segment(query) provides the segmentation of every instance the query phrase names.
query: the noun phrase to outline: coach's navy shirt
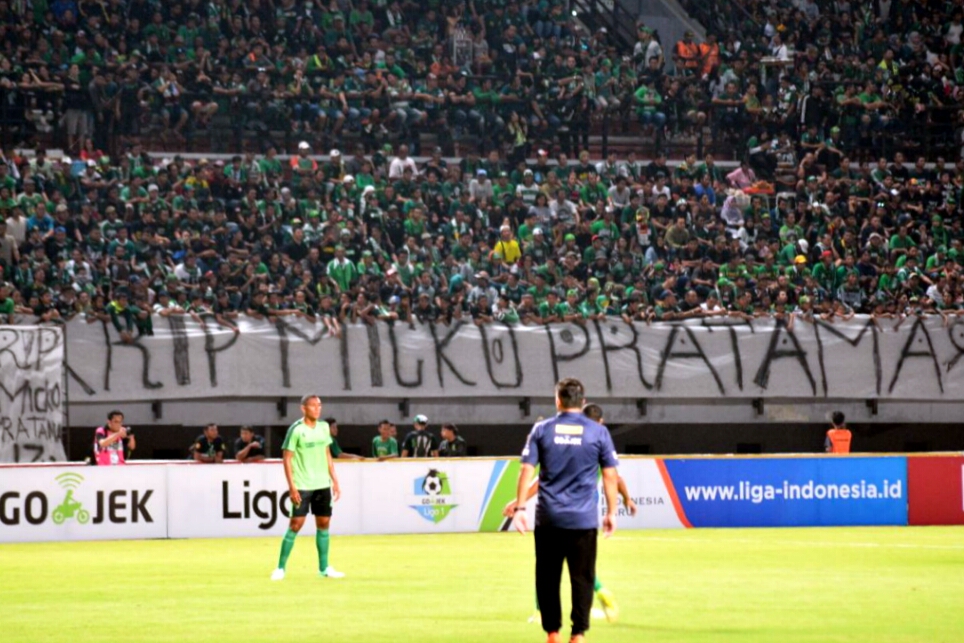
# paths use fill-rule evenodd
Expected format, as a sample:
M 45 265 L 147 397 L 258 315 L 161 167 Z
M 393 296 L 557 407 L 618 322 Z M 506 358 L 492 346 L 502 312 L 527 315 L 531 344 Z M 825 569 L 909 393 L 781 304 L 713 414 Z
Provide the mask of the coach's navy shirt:
M 522 454 L 523 464 L 540 465 L 538 501 L 536 512 L 536 526 L 550 526 L 567 529 L 597 529 L 599 524 L 597 487 L 599 468 L 618 467 L 618 460 L 610 434 L 606 428 L 581 414 L 565 412 L 534 425 Z

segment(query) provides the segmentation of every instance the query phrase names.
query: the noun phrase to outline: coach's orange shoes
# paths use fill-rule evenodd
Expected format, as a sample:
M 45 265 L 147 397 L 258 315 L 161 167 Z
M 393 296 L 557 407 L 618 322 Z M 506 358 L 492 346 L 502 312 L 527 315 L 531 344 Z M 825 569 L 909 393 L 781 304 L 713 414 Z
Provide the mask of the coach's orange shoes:
M 547 643 L 563 643 L 559 632 L 552 632 L 548 634 Z
M 571 637 L 569 643 L 585 643 L 586 640 L 584 635 L 580 634 L 579 635 L 575 635 Z

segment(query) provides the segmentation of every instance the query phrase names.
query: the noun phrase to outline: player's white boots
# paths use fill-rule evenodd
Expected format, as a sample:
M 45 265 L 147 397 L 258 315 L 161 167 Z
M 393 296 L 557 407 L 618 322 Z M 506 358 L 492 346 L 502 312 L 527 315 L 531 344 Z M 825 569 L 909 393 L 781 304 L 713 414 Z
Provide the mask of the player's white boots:
M 329 565 L 323 572 L 319 572 L 321 576 L 329 578 L 342 578 L 346 575 Z

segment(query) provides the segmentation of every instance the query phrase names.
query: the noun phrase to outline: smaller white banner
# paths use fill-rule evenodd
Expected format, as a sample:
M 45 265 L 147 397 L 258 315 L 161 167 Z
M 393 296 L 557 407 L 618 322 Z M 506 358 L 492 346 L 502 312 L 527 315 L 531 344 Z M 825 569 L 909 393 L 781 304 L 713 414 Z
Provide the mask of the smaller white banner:
M 659 469 L 660 461 L 653 459 L 621 459 L 618 472 L 625 482 L 630 497 L 637 507 L 636 515 L 632 516 L 620 497 L 618 501 L 617 520 L 617 530 L 658 529 L 684 528 L 673 503 L 672 497 L 666 486 Z M 527 503 L 527 514 L 529 525 L 534 525 L 536 505 L 538 501 L 538 495 Z M 600 528 L 607 509 L 601 481 L 599 491 Z
M 650 459 L 622 459 L 618 471 L 625 481 L 630 495 L 637 507 L 636 517 L 631 517 L 620 499 L 620 505 L 617 515 L 617 529 L 654 529 L 681 528 L 683 525 L 674 506 L 671 495 L 667 489 L 659 469 L 662 460 Z M 601 515 L 605 514 L 605 501 L 601 499 Z
M 66 407 L 64 330 L 60 327 L 32 327 L 0 326 L 0 462 L 28 463 L 33 462 L 59 462 L 67 460 L 61 436 Z
M 362 498 L 363 534 L 469 532 L 478 531 L 482 507 L 486 500 L 487 488 L 496 460 L 410 460 L 402 462 L 387 462 L 367 465 L 362 482 Z
M 86 540 L 163 538 L 168 537 L 166 473 L 168 465 L 146 465 L 134 467 L 85 467 L 81 466 L 31 467 L 0 467 L 0 542 L 61 541 Z
M 265 463 L 216 465 L 184 465 L 173 470 L 169 478 L 169 537 L 174 538 L 259 536 L 283 535 L 287 529 L 291 506 L 282 464 L 278 461 Z M 366 465 L 346 466 L 336 463 L 342 494 L 341 499 L 333 506 L 332 534 L 361 534 L 361 470 Z M 310 516 L 300 534 L 309 535 L 315 533 L 315 525 Z

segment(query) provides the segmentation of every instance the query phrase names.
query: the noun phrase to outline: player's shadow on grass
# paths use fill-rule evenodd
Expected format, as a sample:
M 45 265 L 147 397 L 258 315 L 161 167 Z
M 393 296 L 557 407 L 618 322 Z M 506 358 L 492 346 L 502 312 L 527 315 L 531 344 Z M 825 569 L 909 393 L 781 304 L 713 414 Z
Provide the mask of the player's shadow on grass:
M 621 620 L 612 627 L 622 630 L 631 630 L 643 632 L 671 632 L 676 634 L 687 633 L 701 633 L 721 635 L 749 635 L 755 631 L 749 628 L 733 628 L 680 626 L 645 624 L 634 624 Z M 607 625 L 605 623 L 600 626 L 594 626 L 594 629 L 601 629 Z

